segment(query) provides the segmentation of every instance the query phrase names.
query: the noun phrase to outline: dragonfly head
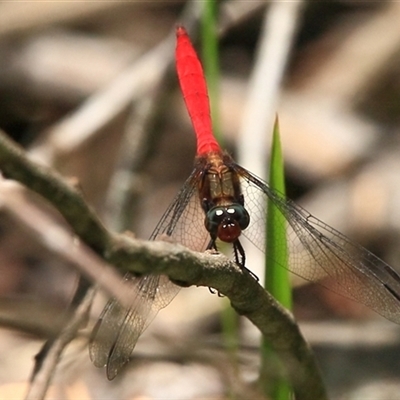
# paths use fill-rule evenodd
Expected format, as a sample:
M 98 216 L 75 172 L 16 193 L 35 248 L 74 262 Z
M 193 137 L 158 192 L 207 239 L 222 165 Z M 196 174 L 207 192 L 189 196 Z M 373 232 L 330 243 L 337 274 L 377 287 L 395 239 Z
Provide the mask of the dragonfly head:
M 242 231 L 248 227 L 250 221 L 250 217 L 246 209 L 240 204 L 233 204 L 228 206 L 217 206 L 213 207 L 206 213 L 205 222 L 206 229 L 214 239 L 219 238 L 221 241 L 231 243 L 238 239 Z

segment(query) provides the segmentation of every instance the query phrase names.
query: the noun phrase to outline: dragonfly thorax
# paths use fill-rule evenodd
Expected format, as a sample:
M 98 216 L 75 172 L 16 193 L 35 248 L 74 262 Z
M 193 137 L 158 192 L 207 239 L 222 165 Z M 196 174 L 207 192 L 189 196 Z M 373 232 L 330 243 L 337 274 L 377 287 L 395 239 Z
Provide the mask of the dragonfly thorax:
M 248 227 L 250 221 L 250 217 L 246 209 L 240 204 L 233 204 L 226 206 L 216 206 L 212 208 L 206 213 L 205 224 L 207 230 L 213 239 L 217 238 L 224 242 L 232 243 L 236 241 L 240 235 L 242 231 Z

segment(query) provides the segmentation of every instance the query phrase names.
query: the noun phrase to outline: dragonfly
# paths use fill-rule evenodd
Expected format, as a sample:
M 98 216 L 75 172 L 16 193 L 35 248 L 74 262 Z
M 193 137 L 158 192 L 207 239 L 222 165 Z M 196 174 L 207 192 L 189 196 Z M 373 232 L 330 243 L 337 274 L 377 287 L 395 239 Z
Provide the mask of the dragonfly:
M 301 207 L 269 187 L 267 183 L 236 163 L 228 153 L 222 150 L 213 134 L 207 88 L 201 64 L 188 35 L 183 27 L 177 27 L 176 68 L 182 93 L 197 139 L 197 152 L 194 163 L 194 169 L 152 233 L 150 240 L 162 239 L 166 234 L 171 239 L 195 251 L 218 250 L 221 242 L 231 245 L 234 259 L 240 267 L 247 270 L 244 246 L 241 241 L 243 237 L 248 239 L 247 244 L 252 244 L 264 252 L 266 208 L 267 200 L 273 203 L 285 218 L 289 253 L 288 270 L 308 281 L 316 282 L 325 277 L 329 278 L 327 287 L 337 293 L 365 305 L 393 322 L 400 324 L 400 275 L 381 259 L 309 213 Z M 112 380 L 130 359 L 138 339 L 159 311 L 170 303 L 180 289 L 164 275 L 145 275 L 140 277 L 127 273 L 124 278 L 125 283 L 132 289 L 133 299 L 129 308 L 122 307 L 115 298 L 108 301 L 95 326 L 89 346 L 90 357 L 96 367 L 106 367 L 107 378 Z

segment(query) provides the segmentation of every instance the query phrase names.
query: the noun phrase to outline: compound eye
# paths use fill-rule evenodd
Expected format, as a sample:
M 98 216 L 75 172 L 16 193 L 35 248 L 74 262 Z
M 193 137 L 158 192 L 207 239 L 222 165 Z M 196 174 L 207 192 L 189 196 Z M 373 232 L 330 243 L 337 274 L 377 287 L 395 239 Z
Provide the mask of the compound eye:
M 226 217 L 224 208 L 218 207 L 214 207 L 209 210 L 206 214 L 205 221 L 205 225 L 207 230 L 211 235 L 214 238 L 218 237 L 217 236 L 218 228 L 219 226 L 225 218 Z
M 247 228 L 250 222 L 250 217 L 247 211 L 242 205 L 238 204 L 234 204 L 226 208 L 226 211 L 228 215 L 238 223 L 239 227 L 243 230 Z

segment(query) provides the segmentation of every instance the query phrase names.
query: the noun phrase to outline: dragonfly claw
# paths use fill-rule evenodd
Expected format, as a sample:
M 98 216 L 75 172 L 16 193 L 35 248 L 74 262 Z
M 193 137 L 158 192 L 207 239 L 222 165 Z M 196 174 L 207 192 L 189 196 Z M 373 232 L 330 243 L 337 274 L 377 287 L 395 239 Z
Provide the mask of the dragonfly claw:
M 220 297 L 226 297 L 218 291 L 213 288 L 210 287 L 208 288 L 211 294 L 217 294 L 219 298 Z

